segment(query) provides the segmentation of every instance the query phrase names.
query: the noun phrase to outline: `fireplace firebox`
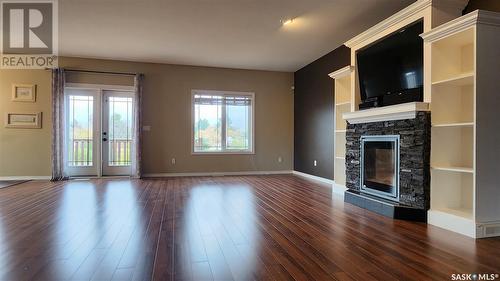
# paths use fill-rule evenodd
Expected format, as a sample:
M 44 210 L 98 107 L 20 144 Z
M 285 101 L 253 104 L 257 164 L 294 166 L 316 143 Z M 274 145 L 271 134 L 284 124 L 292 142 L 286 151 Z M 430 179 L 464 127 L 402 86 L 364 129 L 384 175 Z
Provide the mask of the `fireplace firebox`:
M 380 197 L 394 201 L 399 201 L 399 159 L 400 135 L 383 135 L 381 136 L 362 136 L 360 140 L 361 147 L 360 176 L 360 181 L 361 192 Z

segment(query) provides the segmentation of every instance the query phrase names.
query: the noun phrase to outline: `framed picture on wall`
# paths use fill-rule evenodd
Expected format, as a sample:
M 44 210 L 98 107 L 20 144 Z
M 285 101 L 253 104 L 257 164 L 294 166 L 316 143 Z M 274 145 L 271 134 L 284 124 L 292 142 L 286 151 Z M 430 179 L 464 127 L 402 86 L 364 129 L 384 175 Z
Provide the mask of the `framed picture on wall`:
M 36 102 L 36 85 L 26 84 L 13 84 L 12 87 L 12 101 L 19 102 Z
M 6 114 L 5 125 L 6 128 L 23 128 L 38 129 L 42 127 L 42 123 L 41 117 L 42 119 L 42 114 L 41 112 L 37 112 L 35 113 L 8 113 Z

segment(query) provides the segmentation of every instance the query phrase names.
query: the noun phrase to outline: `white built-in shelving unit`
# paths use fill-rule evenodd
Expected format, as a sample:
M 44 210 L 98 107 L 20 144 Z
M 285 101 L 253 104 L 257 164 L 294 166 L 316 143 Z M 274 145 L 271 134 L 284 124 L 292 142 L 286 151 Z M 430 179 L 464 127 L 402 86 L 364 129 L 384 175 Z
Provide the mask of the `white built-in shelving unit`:
M 347 112 L 350 112 L 351 108 L 351 78 L 352 66 L 347 66 L 339 70 L 331 73 L 328 75 L 335 80 L 334 84 L 335 94 L 334 101 L 335 99 L 335 107 L 334 111 L 335 115 L 335 121 L 334 152 L 335 150 L 334 175 L 335 187 L 339 189 L 345 189 L 346 181 L 345 159 L 346 151 L 346 134 L 347 124 L 342 115 Z
M 335 164 L 334 179 L 337 186 L 345 187 L 345 154 L 346 120 L 351 124 L 415 118 L 416 112 L 431 110 L 432 125 L 431 140 L 431 205 L 428 214 L 428 223 L 476 238 L 500 235 L 500 126 L 500 13 L 477 11 L 459 17 L 468 0 L 417 0 L 412 4 L 345 43 L 351 50 L 351 65 L 330 74 L 335 80 Z M 356 55 L 358 51 L 418 20 L 424 21 L 424 98 L 423 102 L 416 102 L 359 111 L 360 93 Z
M 475 11 L 433 29 L 423 34 L 424 42 L 431 51 L 431 65 L 424 70 L 431 72 L 431 110 L 432 114 L 431 155 L 431 207 L 428 213 L 428 223 L 476 238 L 500 235 L 500 143 L 491 140 L 500 140 L 500 135 L 497 124 L 499 120 L 500 96 L 498 89 L 500 85 L 500 14 L 482 11 Z

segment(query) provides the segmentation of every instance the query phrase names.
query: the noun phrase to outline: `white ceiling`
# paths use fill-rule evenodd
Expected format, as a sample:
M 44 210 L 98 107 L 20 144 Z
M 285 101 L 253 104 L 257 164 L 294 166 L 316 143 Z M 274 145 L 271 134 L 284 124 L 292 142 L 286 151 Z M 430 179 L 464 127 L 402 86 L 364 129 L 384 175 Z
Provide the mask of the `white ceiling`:
M 295 71 L 334 49 L 349 39 L 413 2 L 415 0 L 61 0 L 59 3 L 60 55 L 164 63 L 266 70 Z M 280 19 L 295 17 L 293 24 L 281 26 Z

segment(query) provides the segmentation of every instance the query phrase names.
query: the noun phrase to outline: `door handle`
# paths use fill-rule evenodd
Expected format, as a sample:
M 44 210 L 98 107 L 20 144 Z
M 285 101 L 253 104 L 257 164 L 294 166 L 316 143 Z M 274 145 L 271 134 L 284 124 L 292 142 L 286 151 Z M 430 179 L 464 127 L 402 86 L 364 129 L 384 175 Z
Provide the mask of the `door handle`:
M 108 139 L 107 138 L 103 138 L 102 141 L 107 141 Z

